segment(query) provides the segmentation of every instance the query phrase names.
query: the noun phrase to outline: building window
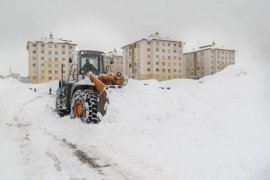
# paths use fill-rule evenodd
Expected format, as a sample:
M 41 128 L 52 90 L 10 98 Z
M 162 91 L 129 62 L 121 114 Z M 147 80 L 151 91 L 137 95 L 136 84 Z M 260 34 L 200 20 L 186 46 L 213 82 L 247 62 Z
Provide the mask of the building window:
M 37 65 L 35 63 L 31 66 L 35 67 Z
M 159 48 L 156 48 L 156 51 L 159 51 Z
M 44 44 L 41 44 L 41 47 L 44 47 Z
M 176 43 L 174 43 L 174 46 L 176 46 Z
M 150 55 L 147 55 L 147 58 L 150 58 Z
M 49 77 L 49 80 L 52 80 L 52 77 Z
M 156 55 L 156 58 L 159 58 L 159 55 Z
M 50 74 L 53 72 L 50 70 L 47 72 Z
M 162 72 L 165 72 L 165 69 L 162 69 Z
M 58 61 L 58 58 L 56 56 L 55 61 Z
M 50 51 L 47 53 L 52 54 L 52 52 Z
M 174 53 L 176 53 L 176 50 L 174 50 Z
M 58 72 L 59 71 L 55 70 L 55 74 L 58 74 Z
M 41 57 L 41 60 L 44 60 L 44 57 Z
M 165 49 L 162 49 L 162 52 L 165 53 Z
M 62 51 L 62 54 L 65 54 L 65 51 Z
M 168 69 L 168 72 L 170 72 L 170 69 Z
M 148 45 L 150 45 L 150 42 L 147 42 Z
M 41 54 L 44 54 L 44 50 L 41 50 Z
M 181 60 L 181 57 L 179 57 L 179 60 Z
M 175 61 L 176 60 L 176 56 L 174 56 Z
M 52 48 L 52 45 L 50 44 L 47 46 L 50 48 Z
M 165 46 L 165 42 L 162 42 L 162 46 Z
M 65 61 L 65 58 L 62 58 L 62 61 Z
M 33 57 L 33 60 L 36 60 L 36 57 Z
M 159 72 L 159 69 L 157 67 L 156 72 Z
M 162 66 L 165 66 L 165 62 L 162 62 Z
M 159 62 L 156 62 L 156 65 L 159 65 Z
M 170 60 L 170 56 L 168 56 L 168 60 Z
M 33 53 L 35 54 L 36 52 L 34 49 Z
M 55 55 L 58 55 L 58 51 L 55 51 Z
M 150 68 L 148 68 L 147 71 L 150 71 Z
M 70 49 L 72 49 L 72 46 L 69 46 Z
M 65 45 L 62 45 L 62 48 L 65 48 Z
M 147 51 L 150 51 L 150 48 L 147 48 Z
M 33 47 L 36 47 L 36 44 L 33 44 Z
M 174 72 L 176 72 L 176 69 L 174 69 Z
M 150 65 L 150 62 L 147 62 L 147 65 Z

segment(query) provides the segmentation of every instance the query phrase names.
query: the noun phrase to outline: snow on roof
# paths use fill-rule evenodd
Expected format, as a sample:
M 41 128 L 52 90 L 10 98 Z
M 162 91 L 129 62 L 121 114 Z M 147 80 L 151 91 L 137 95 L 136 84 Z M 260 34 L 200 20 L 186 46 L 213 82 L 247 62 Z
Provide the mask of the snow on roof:
M 65 43 L 72 44 L 76 44 L 71 42 L 73 41 L 69 40 L 65 40 L 61 38 L 54 38 L 51 32 L 49 36 L 49 37 L 42 38 L 44 37 L 40 38 L 42 39 L 36 40 L 37 41 L 36 42 L 49 43 L 56 43 L 67 44 Z M 33 42 L 35 42 L 36 41 L 32 41 Z
M 119 56 L 123 56 L 122 53 L 123 52 L 115 49 L 113 51 L 109 51 L 105 53 L 105 56 L 111 56 L 109 55 Z
M 180 40 L 172 39 L 168 36 L 166 37 L 161 37 L 158 32 L 154 32 L 156 33 L 152 34 L 145 38 L 139 39 L 141 40 L 136 41 L 133 43 L 131 43 L 122 47 L 122 48 L 127 46 L 131 44 L 133 44 L 139 42 L 143 40 L 150 41 L 156 40 L 165 41 L 177 42 L 181 42 Z
M 219 50 L 234 51 L 236 50 L 229 49 L 225 49 L 224 46 L 218 47 L 220 46 L 216 46 L 218 45 L 213 41 L 213 43 L 208 45 L 201 46 L 197 49 L 193 49 L 193 51 L 186 52 L 183 54 L 195 53 L 193 52 L 198 52 L 211 49 L 216 50 L 214 49 Z
M 157 40 L 170 41 L 181 42 L 178 40 L 172 39 L 171 40 L 169 36 L 165 37 L 161 37 L 158 32 L 154 32 L 156 33 L 150 35 L 146 38 L 143 39 L 146 39 L 148 41 Z

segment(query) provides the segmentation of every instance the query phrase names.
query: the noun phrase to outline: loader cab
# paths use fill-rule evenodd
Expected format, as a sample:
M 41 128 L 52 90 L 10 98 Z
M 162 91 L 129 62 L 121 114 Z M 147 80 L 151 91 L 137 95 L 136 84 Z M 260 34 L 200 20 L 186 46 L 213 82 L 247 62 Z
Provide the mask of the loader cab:
M 77 61 L 78 59 L 78 64 L 80 72 L 78 73 L 83 74 L 83 73 L 85 74 L 91 71 L 93 73 L 96 75 L 100 75 L 104 70 L 103 54 L 105 53 L 98 51 L 82 50 L 78 52 L 78 56 Z
M 98 75 L 99 75 L 104 72 L 104 66 L 103 55 L 104 53 L 100 51 L 82 50 L 78 51 L 77 51 L 71 54 L 69 58 L 69 63 L 71 63 L 67 82 L 77 82 L 80 80 L 85 78 L 85 74 L 89 73 L 91 71 L 93 74 Z M 89 64 L 87 63 L 91 64 L 92 68 L 86 67 L 88 66 L 84 64 Z

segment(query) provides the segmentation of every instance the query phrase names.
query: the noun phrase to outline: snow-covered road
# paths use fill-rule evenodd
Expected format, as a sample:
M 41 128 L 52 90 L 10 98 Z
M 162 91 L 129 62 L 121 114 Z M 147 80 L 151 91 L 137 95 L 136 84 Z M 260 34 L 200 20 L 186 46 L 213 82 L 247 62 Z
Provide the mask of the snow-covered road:
M 13 107 L 9 110 L 14 112 L 9 112 L 7 121 L 1 121 L 1 138 L 2 146 L 0 155 L 1 159 L 0 179 L 75 179 L 130 179 L 129 175 L 123 171 L 121 169 L 118 165 L 104 158 L 91 143 L 87 144 L 73 143 L 67 137 L 54 134 L 54 129 L 60 128 L 65 128 L 65 126 L 61 127 L 51 127 L 52 124 L 47 121 L 60 121 L 56 114 L 53 106 L 55 97 L 42 93 L 34 93 L 29 91 L 30 95 L 25 99 L 16 101 L 16 98 L 11 98 Z M 81 126 L 81 122 L 77 122 Z M 17 82 L 12 82 L 12 84 Z
M 126 87 L 109 91 L 110 101 L 107 113 L 100 124 L 87 125 L 68 117 L 59 118 L 55 111 L 55 95 L 48 95 L 49 86 L 55 91 L 57 82 L 37 85 L 26 85 L 13 80 L 0 80 L 0 140 L 1 144 L 0 153 L 0 179 L 21 179 L 56 179 L 73 180 L 92 179 L 97 180 L 106 179 L 146 179 L 165 180 L 169 179 L 208 180 L 266 180 L 270 179 L 270 109 L 268 77 L 264 70 L 268 66 L 260 66 L 252 64 L 251 66 L 232 66 L 213 76 L 204 78 L 198 81 L 188 80 L 173 80 L 160 83 L 156 81 L 139 81 L 131 80 Z M 33 92 L 29 87 L 37 87 L 37 93 Z

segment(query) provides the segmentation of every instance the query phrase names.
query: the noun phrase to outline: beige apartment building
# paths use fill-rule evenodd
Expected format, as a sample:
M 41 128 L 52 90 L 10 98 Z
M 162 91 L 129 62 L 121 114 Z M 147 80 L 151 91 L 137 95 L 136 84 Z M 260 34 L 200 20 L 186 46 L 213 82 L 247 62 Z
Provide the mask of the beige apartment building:
M 112 73 L 115 74 L 118 72 L 124 73 L 123 72 L 123 56 L 117 53 L 114 53 L 113 56 L 114 56 L 113 60 L 113 64 L 110 64 L 110 56 L 106 54 L 105 53 L 104 59 L 105 57 L 105 66 L 106 68 L 109 64 L 111 67 Z
M 156 79 L 160 81 L 165 80 L 177 78 L 184 78 L 186 74 L 186 68 L 185 62 L 183 59 L 183 42 L 176 40 L 171 39 L 168 37 L 161 37 L 157 32 L 147 37 L 122 47 L 123 53 L 123 70 L 125 74 L 132 78 L 140 80 L 152 79 Z
M 199 47 L 199 50 L 187 53 L 184 53 L 184 60 L 186 63 L 186 78 L 190 78 L 197 79 L 205 76 L 214 74 L 222 70 L 229 65 L 234 64 L 235 62 L 235 50 L 231 50 L 222 48 L 217 48 L 215 43 L 214 41 L 211 45 L 207 45 L 205 46 Z
M 75 52 L 76 45 L 69 40 L 58 39 L 53 37 L 52 32 L 48 38 L 42 38 L 41 40 L 31 41 L 27 41 L 27 47 L 29 58 L 29 83 L 43 83 L 47 82 L 51 80 L 57 80 L 62 78 L 61 70 L 63 64 L 63 78 L 67 80 L 70 67 L 72 62 L 69 58 L 70 55 Z

